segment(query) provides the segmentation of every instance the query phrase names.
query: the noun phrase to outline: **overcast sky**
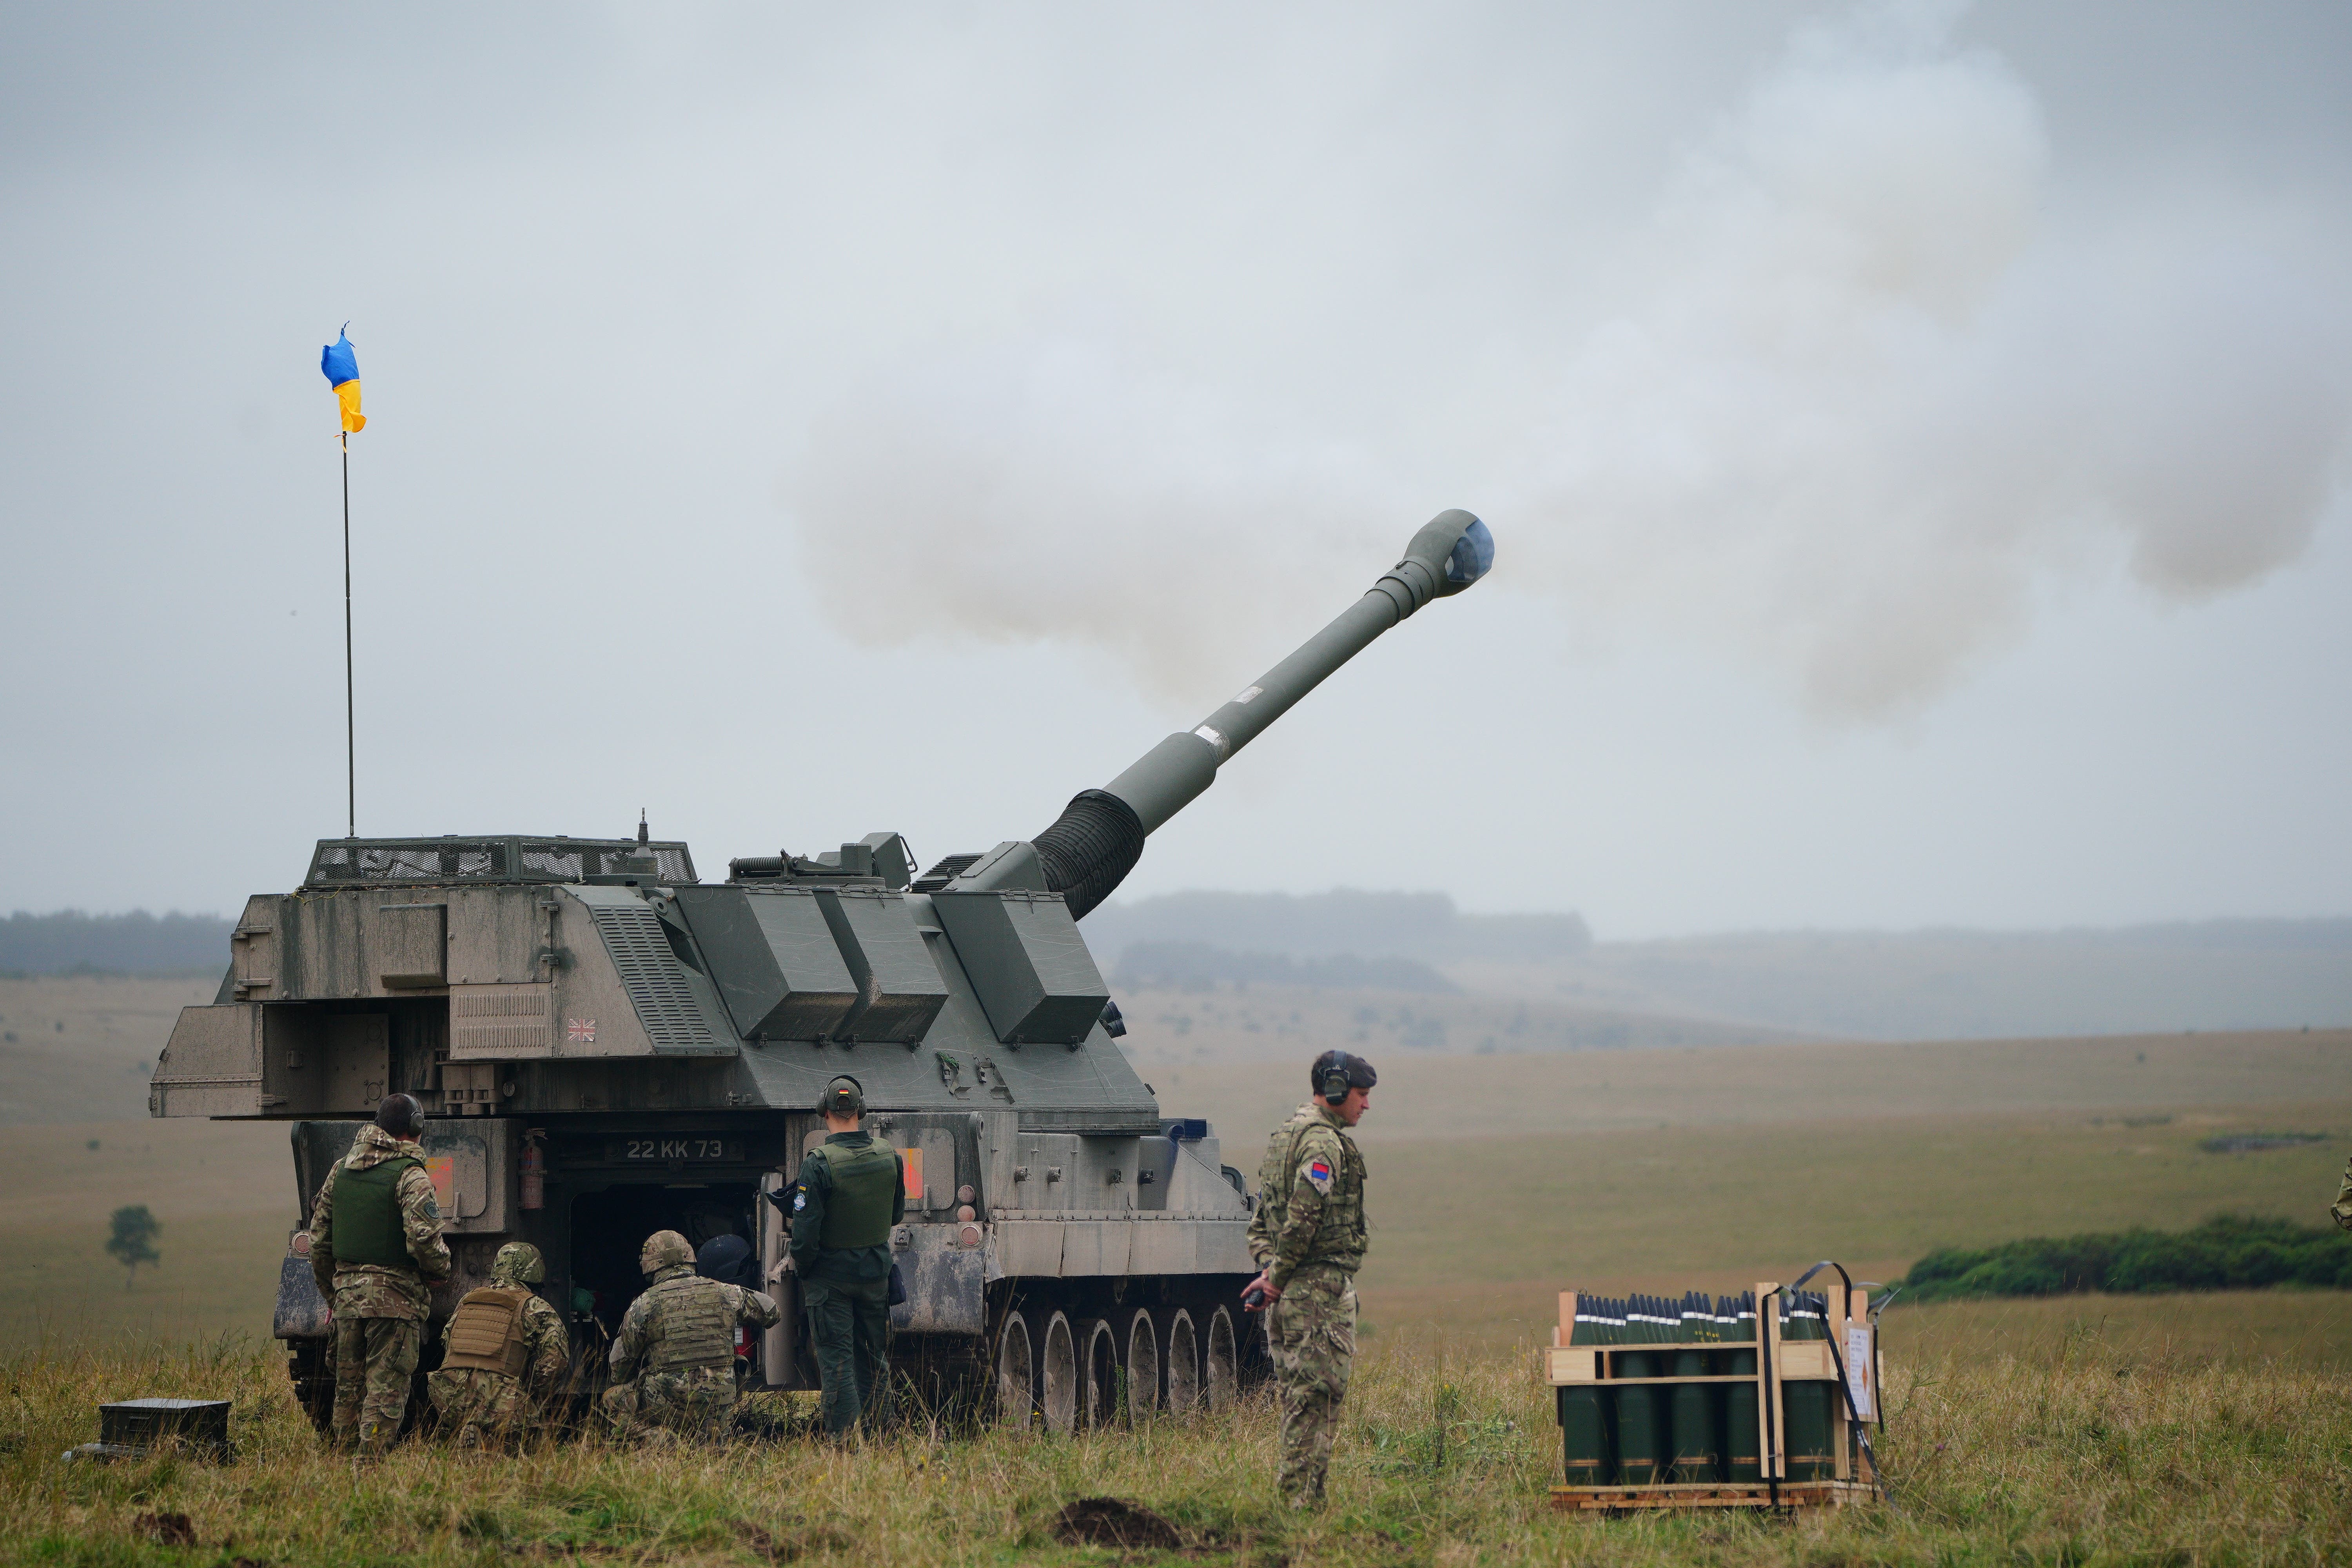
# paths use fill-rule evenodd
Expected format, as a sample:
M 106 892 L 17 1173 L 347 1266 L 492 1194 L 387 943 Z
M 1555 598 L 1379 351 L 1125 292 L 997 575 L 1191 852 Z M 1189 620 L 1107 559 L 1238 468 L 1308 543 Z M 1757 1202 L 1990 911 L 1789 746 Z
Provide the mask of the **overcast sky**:
M 236 910 L 247 892 L 285 889 L 344 817 L 340 474 L 319 350 L 348 319 L 372 422 L 352 443 L 361 833 L 523 832 L 686 837 L 703 865 L 898 829 L 925 858 L 1031 834 L 1172 728 L 1187 728 L 1351 600 L 1439 509 L 1478 510 L 1498 541 L 1491 580 L 1399 627 L 1230 765 L 1215 789 L 1156 836 L 1124 897 L 1178 889 L 1442 889 L 1475 910 L 1580 909 L 1604 938 L 1763 927 L 2042 926 L 2352 910 L 2352 18 L 2343 4 L 1825 5 L 1731 0 L 1638 6 L 9 7 L 0 18 L 0 908 Z

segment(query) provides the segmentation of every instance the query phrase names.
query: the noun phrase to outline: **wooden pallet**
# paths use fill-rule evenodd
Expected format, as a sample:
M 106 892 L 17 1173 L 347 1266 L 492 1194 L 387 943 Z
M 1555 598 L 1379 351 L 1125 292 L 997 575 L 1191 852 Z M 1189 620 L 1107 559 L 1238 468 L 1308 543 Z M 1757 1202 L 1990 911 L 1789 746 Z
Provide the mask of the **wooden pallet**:
M 1638 1510 L 1748 1509 L 1795 1511 L 1851 1506 L 1873 1500 L 1874 1489 L 1866 1481 L 1826 1480 L 1767 1483 L 1676 1483 L 1647 1486 L 1594 1487 L 1558 1486 L 1549 1489 L 1554 1510 L 1584 1517 L 1604 1517 Z

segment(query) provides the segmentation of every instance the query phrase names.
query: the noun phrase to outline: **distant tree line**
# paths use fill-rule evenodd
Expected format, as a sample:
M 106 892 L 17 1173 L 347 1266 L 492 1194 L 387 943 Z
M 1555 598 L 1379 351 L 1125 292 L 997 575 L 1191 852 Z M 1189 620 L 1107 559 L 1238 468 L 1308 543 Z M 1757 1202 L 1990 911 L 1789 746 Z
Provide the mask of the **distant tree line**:
M 142 974 L 217 973 L 226 965 L 232 921 L 218 916 L 168 913 L 160 917 L 141 910 L 125 914 L 93 915 L 71 910 L 38 915 L 19 911 L 0 921 L 0 973 L 21 974 L 89 973 Z
M 1382 990 L 1427 994 L 1456 994 L 1460 988 L 1426 963 L 1403 957 L 1366 958 L 1349 954 L 1299 959 L 1278 953 L 1235 952 L 1196 942 L 1146 942 L 1128 946 L 1115 973 L 1118 984 L 1126 988 L 1209 989 L 1219 984 L 1355 990 Z
M 2352 1237 L 2332 1226 L 2305 1226 L 2283 1219 L 2222 1216 L 2184 1232 L 2131 1231 L 2019 1240 L 1982 1249 L 1941 1248 L 1920 1258 L 1904 1283 L 1905 1295 L 1915 1301 L 1978 1297 L 2037 1297 L 2084 1292 L 2136 1293 L 2272 1288 L 2278 1285 L 2352 1289 Z

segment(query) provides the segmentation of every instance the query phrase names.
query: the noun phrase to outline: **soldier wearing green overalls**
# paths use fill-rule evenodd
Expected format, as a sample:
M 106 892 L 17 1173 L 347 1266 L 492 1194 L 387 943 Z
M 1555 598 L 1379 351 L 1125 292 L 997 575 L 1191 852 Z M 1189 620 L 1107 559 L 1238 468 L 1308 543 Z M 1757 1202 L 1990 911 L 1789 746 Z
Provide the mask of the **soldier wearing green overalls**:
M 786 1202 L 791 1226 L 791 1252 L 800 1286 L 806 1329 L 821 1379 L 823 1420 L 827 1435 L 841 1436 L 863 1420 L 887 1387 L 890 1236 L 905 1213 L 904 1173 L 899 1153 L 859 1129 L 866 1104 L 858 1080 L 846 1075 L 831 1079 L 817 1108 L 828 1131 L 824 1141 L 804 1155 Z

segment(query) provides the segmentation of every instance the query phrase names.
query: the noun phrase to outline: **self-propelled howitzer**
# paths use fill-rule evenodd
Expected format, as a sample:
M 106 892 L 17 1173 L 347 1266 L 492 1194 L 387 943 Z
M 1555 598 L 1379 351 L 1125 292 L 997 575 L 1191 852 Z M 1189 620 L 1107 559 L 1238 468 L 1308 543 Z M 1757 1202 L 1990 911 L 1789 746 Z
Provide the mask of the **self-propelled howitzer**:
M 299 1201 L 273 1321 L 305 1404 L 321 1420 L 331 1399 L 328 1310 L 310 1280 L 303 1226 L 321 1179 L 383 1094 L 408 1091 L 431 1113 L 423 1141 L 457 1268 L 434 1306 L 444 1316 L 510 1239 L 536 1244 L 581 1350 L 596 1352 L 640 1288 L 637 1250 L 652 1230 L 677 1229 L 698 1246 L 731 1233 L 754 1247 L 758 1284 L 784 1299 L 785 1321 L 740 1357 L 751 1386 L 813 1387 L 777 1208 L 758 1195 L 784 1186 L 824 1129 L 811 1109 L 827 1080 L 846 1071 L 863 1083 L 872 1131 L 906 1152 L 908 1215 L 891 1238 L 908 1296 L 894 1311 L 896 1361 L 934 1393 L 1059 1429 L 1226 1395 L 1260 1363 L 1256 1339 L 1236 1327 L 1235 1292 L 1254 1271 L 1244 1241 L 1251 1198 L 1207 1122 L 1167 1116 L 1118 1048 L 1108 989 L 1076 927 L 1133 869 L 1148 836 L 1213 783 L 1218 769 L 1289 707 L 1389 627 L 1486 574 L 1493 542 L 1477 518 L 1451 510 L 1432 521 L 1355 605 L 1191 731 L 1170 736 L 1103 787 L 1081 792 L 1037 837 L 947 858 L 918 876 L 903 837 L 880 832 L 822 855 L 738 858 L 724 883 L 702 882 L 684 843 L 511 836 L 321 840 L 299 889 L 248 899 L 215 1003 L 184 1010 L 152 1080 L 152 1114 L 289 1121 Z

